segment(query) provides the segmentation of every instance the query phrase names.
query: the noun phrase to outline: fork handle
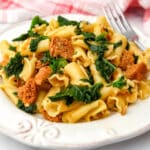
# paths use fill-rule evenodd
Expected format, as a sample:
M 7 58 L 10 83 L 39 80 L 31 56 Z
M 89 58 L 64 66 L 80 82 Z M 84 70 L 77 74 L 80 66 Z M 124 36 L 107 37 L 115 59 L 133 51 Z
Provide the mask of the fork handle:
M 141 50 L 145 50 L 145 48 L 143 44 L 144 43 L 142 43 L 137 39 L 138 40 L 134 40 L 134 42 Z

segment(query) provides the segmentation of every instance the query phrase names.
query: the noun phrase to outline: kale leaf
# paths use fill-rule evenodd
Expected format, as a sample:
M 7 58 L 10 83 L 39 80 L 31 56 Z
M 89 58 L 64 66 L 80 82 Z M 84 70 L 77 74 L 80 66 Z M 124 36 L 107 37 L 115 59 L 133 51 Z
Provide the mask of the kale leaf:
M 80 81 L 90 83 L 91 85 L 91 81 L 89 79 L 83 78 L 84 79 L 80 79 Z
M 96 68 L 101 74 L 107 82 L 110 82 L 111 76 L 114 71 L 115 71 L 116 67 L 114 65 L 104 58 L 98 58 L 97 60 L 96 58 L 95 65 L 96 63 Z
M 36 112 L 37 108 L 36 104 L 32 104 L 29 106 L 25 106 L 21 100 L 18 100 L 17 107 L 22 110 L 28 113 L 33 114 Z
M 108 45 L 113 45 L 113 49 L 115 49 L 120 46 L 122 45 L 122 41 L 121 40 L 115 43 L 113 43 L 109 42 L 106 36 L 108 31 L 109 30 L 105 29 L 105 32 L 100 34 L 101 35 L 96 36 L 94 33 L 90 32 L 86 32 L 82 31 L 80 27 L 78 25 L 77 27 L 77 31 L 78 33 L 83 35 L 84 37 L 84 41 L 88 46 L 91 51 L 97 53 L 98 58 L 97 58 L 95 62 L 96 66 L 96 69 L 100 72 L 104 79 L 108 82 L 110 82 L 111 76 L 114 71 L 117 68 L 114 65 L 104 58 L 104 54 L 107 49 L 108 51 Z M 88 81 L 83 79 L 83 81 L 87 82 Z M 91 43 L 94 42 L 95 42 L 95 44 Z
M 21 41 L 26 40 L 29 36 L 29 34 L 27 33 L 23 34 L 22 34 L 18 37 L 12 40 L 15 41 Z
M 18 96 L 18 92 L 14 92 L 12 93 L 16 96 Z
M 41 61 L 44 63 L 48 63 L 49 65 L 51 61 L 51 57 L 49 51 L 45 51 L 47 52 L 44 52 L 43 57 L 42 56 Z
M 33 53 L 34 52 L 37 50 L 38 43 L 42 40 L 44 40 L 48 38 L 47 36 L 38 36 L 38 37 L 31 40 L 30 45 L 30 49 Z
M 31 30 L 37 25 L 41 25 L 44 24 L 48 25 L 49 23 L 45 20 L 44 20 L 38 16 L 35 16 L 32 20 L 30 27 L 30 31 Z
M 18 37 L 12 40 L 15 41 L 23 41 L 30 37 L 36 37 L 41 36 L 37 33 L 33 33 L 35 32 L 29 30 L 27 33 L 23 34 L 22 34 Z
M 102 33 L 96 37 L 95 41 L 98 42 L 106 42 L 107 41 L 106 34 Z
M 107 82 L 110 82 L 110 79 L 112 74 L 116 68 L 116 67 L 104 58 L 104 54 L 107 49 L 108 51 L 108 49 L 107 45 L 109 44 L 113 44 L 114 46 L 114 48 L 116 48 L 122 44 L 122 40 L 120 43 L 120 41 L 116 43 L 111 43 L 107 41 L 105 33 L 104 35 L 103 33 L 96 37 L 93 33 L 83 32 L 84 38 L 85 43 L 87 44 L 91 51 L 97 53 L 98 58 L 97 58 L 95 62 L 96 66 L 96 68 L 101 74 Z M 89 43 L 92 41 L 96 41 L 97 43 L 98 44 L 94 44 L 96 45 Z
M 59 23 L 60 26 L 64 26 L 73 25 L 79 25 L 81 23 L 76 21 L 70 20 L 69 20 L 61 16 L 58 16 L 58 19 L 57 19 Z
M 10 59 L 9 63 L 4 67 L 4 71 L 5 71 L 7 77 L 11 77 L 9 76 L 14 75 L 17 77 L 19 77 L 19 75 L 21 72 L 23 68 L 23 61 L 22 63 L 23 59 L 23 57 L 19 54 L 21 53 L 16 53 L 16 55 Z
M 51 59 L 51 61 L 50 66 L 53 71 L 53 73 L 61 73 L 61 69 L 65 67 L 68 63 L 66 59 L 62 58 L 55 58 Z
M 137 64 L 139 57 L 139 56 L 134 54 L 133 56 L 134 58 L 134 64 Z
M 86 103 L 90 103 L 94 101 L 99 99 L 101 95 L 100 94 L 100 89 L 103 85 L 100 83 L 98 83 L 90 87 L 86 86 L 83 86 L 71 85 L 65 89 L 60 92 L 56 93 L 56 95 L 54 96 L 50 96 L 49 99 L 54 102 L 58 101 L 63 99 L 66 100 L 66 104 L 70 104 L 74 101 L 78 101 Z
M 130 43 L 128 41 L 125 49 L 128 50 L 130 49 Z
M 48 22 L 47 21 L 42 19 L 38 16 L 36 16 L 32 19 L 31 23 L 30 28 L 27 33 L 22 34 L 18 37 L 12 40 L 15 41 L 23 41 L 30 37 L 37 37 L 41 35 L 38 34 L 33 32 L 32 30 L 36 25 L 40 25 L 44 24 L 48 25 Z
M 114 50 L 122 45 L 122 40 L 117 41 L 119 42 L 113 43 L 113 48 Z
M 101 44 L 105 43 L 109 44 L 108 39 L 107 41 L 106 34 L 107 36 L 106 32 L 102 33 L 101 34 L 97 36 L 93 33 L 92 32 L 88 32 L 82 31 L 81 27 L 80 29 L 80 24 L 77 24 L 76 30 L 75 30 L 77 35 L 78 35 L 82 34 L 84 37 L 84 42 L 88 45 L 89 45 L 89 41 L 94 41 L 98 43 L 103 43 Z
M 95 35 L 94 33 L 90 32 L 82 32 L 83 37 L 84 35 L 84 40 L 87 41 L 91 40 L 89 41 L 95 41 L 96 36 Z
M 112 43 L 108 41 L 106 37 L 106 33 L 101 33 L 101 34 L 97 36 L 93 33 L 89 32 L 84 32 L 78 27 L 80 32 L 84 37 L 84 42 L 87 44 L 91 51 L 97 53 L 98 58 L 97 58 L 95 62 L 96 66 L 96 68 L 101 74 L 107 82 L 110 82 L 110 79 L 112 74 L 116 68 L 115 66 L 104 58 L 104 54 L 107 49 L 108 51 L 108 44 L 112 44 L 114 49 L 115 49 L 120 46 L 122 45 L 122 41 L 120 41 L 116 43 Z M 91 42 L 96 42 L 96 44 L 91 44 Z
M 104 56 L 104 53 L 107 49 L 108 51 L 108 48 L 105 44 L 101 45 L 92 45 L 92 43 L 89 47 L 92 51 L 97 53 L 98 57 L 101 58 Z
M 80 81 L 90 83 L 92 86 L 94 83 L 94 79 L 92 75 L 91 71 L 89 67 L 88 68 L 87 66 L 86 71 L 88 75 L 88 79 L 86 78 L 80 79 Z
M 114 87 L 116 87 L 120 89 L 124 87 L 123 86 L 127 85 L 126 84 L 126 80 L 125 80 L 124 76 L 122 76 L 117 80 L 115 81 L 110 84 L 111 85 Z
M 45 52 L 41 60 L 43 63 L 48 63 L 51 68 L 53 71 L 53 73 L 61 73 L 61 69 L 65 67 L 68 63 L 66 59 L 61 57 L 57 58 L 51 57 L 49 52 Z
M 16 51 L 16 47 L 11 45 L 9 46 L 9 50 L 14 51 Z
M 89 78 L 89 82 L 92 86 L 94 84 L 94 80 L 93 76 L 89 67 L 87 67 L 86 70 L 87 73 Z

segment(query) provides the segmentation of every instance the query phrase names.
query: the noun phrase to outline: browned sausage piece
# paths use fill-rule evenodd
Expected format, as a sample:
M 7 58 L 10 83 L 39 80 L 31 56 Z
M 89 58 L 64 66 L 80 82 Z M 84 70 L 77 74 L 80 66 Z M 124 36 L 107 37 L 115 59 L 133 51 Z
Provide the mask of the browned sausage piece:
M 53 122 L 62 122 L 62 114 L 60 114 L 55 117 L 53 117 L 49 116 L 45 110 L 42 110 L 42 113 L 45 119 L 46 119 Z
M 35 80 L 32 78 L 30 79 L 25 83 L 26 84 L 18 88 L 18 94 L 19 98 L 23 101 L 24 104 L 29 104 L 29 105 L 35 102 L 37 98 L 38 92 L 37 91 L 37 87 L 35 83 Z
M 24 85 L 26 83 L 24 81 L 18 78 L 15 79 L 16 85 L 18 87 L 20 87 Z
M 42 67 L 40 70 L 39 68 L 39 72 L 35 75 L 35 81 L 37 85 L 41 85 L 44 81 L 46 81 L 48 77 L 49 77 L 52 72 L 51 68 L 49 66 L 46 66 Z
M 47 63 L 43 63 L 39 60 L 37 60 L 35 64 L 35 69 L 37 69 L 37 70 L 43 67 L 49 65 Z
M 36 53 L 35 55 L 38 60 L 39 60 L 43 57 L 44 53 L 42 52 L 40 53 Z
M 42 82 L 42 83 L 39 88 L 41 89 L 39 90 L 49 91 L 51 87 L 51 85 L 47 79 L 46 81 Z
M 128 67 L 125 73 L 126 77 L 129 79 L 142 80 L 145 76 L 148 70 L 146 64 L 142 62 L 138 64 L 134 64 Z
M 126 70 L 128 66 L 135 64 L 134 63 L 134 57 L 132 52 L 130 51 L 124 51 L 121 58 L 119 66 L 120 68 L 121 66 L 122 70 Z
M 51 39 L 50 48 L 50 52 L 51 56 L 56 57 L 60 56 L 66 59 L 71 60 L 74 53 L 74 51 L 73 47 L 71 43 L 71 40 L 67 38 L 54 37 Z

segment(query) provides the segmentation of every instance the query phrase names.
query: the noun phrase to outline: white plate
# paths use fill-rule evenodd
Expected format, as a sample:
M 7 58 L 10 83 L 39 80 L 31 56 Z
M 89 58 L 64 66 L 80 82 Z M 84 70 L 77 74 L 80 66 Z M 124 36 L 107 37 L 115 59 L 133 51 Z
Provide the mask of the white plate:
M 43 119 L 41 119 L 35 116 L 27 114 L 20 110 L 10 102 L 8 98 L 3 91 L 0 91 L 0 131 L 6 135 L 23 143 L 29 145 L 36 147 L 51 149 L 49 148 L 62 149 L 87 149 L 96 148 L 105 145 L 117 142 L 131 138 L 141 134 L 149 130 L 150 128 L 150 99 L 145 100 L 143 101 L 139 101 L 135 104 L 134 104 L 129 107 L 126 115 L 122 116 L 118 113 L 113 114 L 107 118 L 101 120 L 84 123 L 71 124 L 59 123 L 52 123 Z M 15 25 L 4 33 L 0 35 L 0 40 L 5 39 L 10 41 L 14 38 L 28 30 L 30 25 L 29 21 Z M 96 18 L 96 17 L 80 15 L 62 15 L 70 19 L 77 20 L 85 20 L 93 22 Z M 142 35 L 141 40 L 145 40 Z M 147 39 L 145 42 L 149 42 Z M 141 34 L 140 31 L 136 30 Z

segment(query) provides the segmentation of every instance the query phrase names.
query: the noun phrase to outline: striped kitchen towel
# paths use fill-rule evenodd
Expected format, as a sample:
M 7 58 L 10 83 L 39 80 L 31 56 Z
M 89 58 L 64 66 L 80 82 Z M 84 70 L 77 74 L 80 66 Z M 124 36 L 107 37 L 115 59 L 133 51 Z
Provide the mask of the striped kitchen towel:
M 99 13 L 100 7 L 113 0 L 105 0 L 107 1 L 101 0 L 0 0 L 0 23 L 13 23 L 29 19 L 36 15 L 45 16 L 54 15 L 52 14 L 72 13 L 77 13 L 89 15 L 98 15 Z M 131 12 L 133 7 L 138 7 L 139 11 L 143 11 L 143 25 L 146 32 L 150 37 L 150 29 L 149 31 L 150 23 L 150 0 L 118 0 L 118 3 L 124 12 L 129 10 L 129 8 Z

